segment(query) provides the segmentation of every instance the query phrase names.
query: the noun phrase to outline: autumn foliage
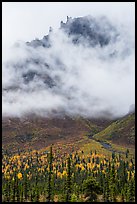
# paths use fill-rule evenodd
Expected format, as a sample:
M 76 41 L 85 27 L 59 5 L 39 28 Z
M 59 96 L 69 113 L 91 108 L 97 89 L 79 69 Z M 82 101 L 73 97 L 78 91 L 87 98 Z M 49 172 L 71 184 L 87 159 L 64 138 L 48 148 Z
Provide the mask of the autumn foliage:
M 56 151 L 52 152 L 52 147 L 49 152 L 43 151 L 31 151 L 20 153 L 15 155 L 11 155 L 7 152 L 3 152 L 2 165 L 2 198 L 3 202 L 23 202 L 28 201 L 37 202 L 56 201 L 54 202 L 63 201 L 71 202 L 78 201 L 84 202 L 89 201 L 104 201 L 102 202 L 110 201 L 115 202 L 124 201 L 126 202 L 135 200 L 135 165 L 133 159 L 124 158 L 120 155 L 111 154 L 113 155 L 109 158 L 100 154 L 99 155 L 97 151 L 89 153 L 85 155 L 83 151 L 75 152 L 71 154 L 64 154 L 59 156 Z

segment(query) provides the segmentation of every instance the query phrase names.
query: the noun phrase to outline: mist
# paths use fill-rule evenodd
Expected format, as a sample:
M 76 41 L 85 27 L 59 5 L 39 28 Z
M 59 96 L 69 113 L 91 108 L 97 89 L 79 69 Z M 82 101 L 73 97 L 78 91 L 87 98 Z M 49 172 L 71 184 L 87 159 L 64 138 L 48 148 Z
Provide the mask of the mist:
M 113 25 L 117 33 L 117 37 L 104 46 L 97 45 L 93 46 L 89 45 L 90 41 L 85 38 L 79 38 L 81 42 L 77 44 L 73 43 L 73 35 L 68 35 L 63 29 L 53 30 L 49 35 L 50 47 L 36 46 L 28 46 L 26 42 L 20 41 L 16 42 L 13 46 L 4 51 L 3 57 L 2 78 L 2 117 L 21 117 L 33 114 L 45 117 L 58 116 L 64 114 L 72 117 L 79 116 L 91 118 L 94 117 L 121 117 L 128 113 L 131 105 L 135 104 L 135 64 L 134 31 L 128 21 L 127 21 L 120 24 L 111 20 L 110 23 Z M 103 22 L 100 17 L 97 20 L 102 29 L 103 25 Z

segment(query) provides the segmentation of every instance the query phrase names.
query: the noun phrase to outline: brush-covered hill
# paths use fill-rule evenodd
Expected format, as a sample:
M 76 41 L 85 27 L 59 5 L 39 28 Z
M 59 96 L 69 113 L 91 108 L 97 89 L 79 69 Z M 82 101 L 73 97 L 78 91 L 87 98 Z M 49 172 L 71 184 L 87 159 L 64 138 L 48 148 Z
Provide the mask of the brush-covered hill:
M 72 149 L 75 149 L 76 143 L 88 137 L 86 137 L 91 130 L 101 131 L 111 123 L 111 121 L 106 119 L 102 120 L 103 119 L 95 119 L 89 120 L 81 118 L 71 118 L 67 116 L 62 117 L 58 118 L 47 118 L 37 117 L 32 116 L 34 117 L 26 118 L 22 119 L 16 118 L 3 119 L 2 124 L 2 144 L 3 148 L 15 152 L 19 149 L 21 150 L 34 149 L 40 149 L 45 148 L 51 145 L 51 144 L 58 145 L 62 148 L 64 144 L 65 146 L 70 145 L 75 147 Z
M 17 152 L 18 149 L 23 150 L 33 149 L 40 150 L 49 147 L 52 143 L 55 148 L 63 149 L 60 151 L 72 152 L 77 150 L 84 146 L 84 145 L 92 143 L 91 146 L 93 147 L 95 143 L 100 149 L 101 145 L 100 141 L 108 142 L 109 143 L 118 145 L 125 148 L 132 147 L 134 148 L 135 138 L 135 112 L 127 115 L 122 118 L 116 120 L 112 120 L 103 118 L 89 119 L 84 119 L 80 117 L 75 118 L 71 118 L 66 116 L 59 118 L 51 118 L 33 117 L 21 119 L 17 118 L 3 119 L 2 124 L 2 145 L 3 149 L 7 149 L 13 152 Z
M 135 145 L 135 113 L 131 113 L 117 120 L 111 124 L 106 128 L 93 136 L 94 139 L 106 141 L 105 140 L 111 141 L 113 143 L 128 146 Z

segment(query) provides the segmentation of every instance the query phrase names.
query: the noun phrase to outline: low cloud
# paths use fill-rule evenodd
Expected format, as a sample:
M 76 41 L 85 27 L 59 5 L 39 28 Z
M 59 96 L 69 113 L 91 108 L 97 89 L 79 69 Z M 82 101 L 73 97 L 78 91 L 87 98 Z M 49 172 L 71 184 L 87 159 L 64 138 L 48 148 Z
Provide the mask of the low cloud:
M 41 46 L 29 46 L 23 42 L 18 42 L 6 52 L 4 50 L 2 76 L 2 111 L 3 117 L 21 117 L 25 115 L 34 114 L 46 117 L 63 114 L 71 116 L 96 117 L 106 116 L 117 117 L 127 114 L 131 105 L 135 103 L 135 78 L 134 33 L 131 31 L 126 23 L 121 26 L 115 23 L 115 27 L 118 34 L 116 39 L 103 46 L 98 45 L 94 46 L 88 46 L 87 39 L 82 38 L 82 40 L 77 44 L 73 43 L 73 36 L 69 35 L 60 29 L 55 32 L 50 33 L 49 38 L 50 44 L 49 48 Z

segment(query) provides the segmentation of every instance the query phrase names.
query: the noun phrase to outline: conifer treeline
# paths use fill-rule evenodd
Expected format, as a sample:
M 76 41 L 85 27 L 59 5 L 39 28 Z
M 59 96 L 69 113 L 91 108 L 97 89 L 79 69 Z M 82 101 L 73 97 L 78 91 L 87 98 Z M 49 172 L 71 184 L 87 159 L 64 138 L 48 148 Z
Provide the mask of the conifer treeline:
M 135 165 L 132 158 L 130 160 L 127 158 L 123 159 L 121 155 L 117 155 L 113 154 L 111 158 L 107 158 L 103 155 L 100 155 L 96 152 L 90 152 L 90 154 L 84 155 L 84 152 L 80 153 L 73 153 L 67 156 L 63 155 L 64 156 L 58 157 L 54 152 L 54 155 L 52 151 L 52 147 L 50 147 L 49 153 L 33 151 L 31 152 L 26 152 L 25 154 L 21 154 L 9 156 L 7 152 L 3 153 L 2 174 L 2 198 L 3 202 L 26 202 L 24 201 L 40 202 L 44 201 L 45 202 L 59 201 L 74 202 L 78 201 L 85 202 L 89 201 L 118 202 L 120 201 L 125 202 L 135 202 Z

